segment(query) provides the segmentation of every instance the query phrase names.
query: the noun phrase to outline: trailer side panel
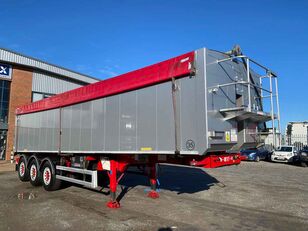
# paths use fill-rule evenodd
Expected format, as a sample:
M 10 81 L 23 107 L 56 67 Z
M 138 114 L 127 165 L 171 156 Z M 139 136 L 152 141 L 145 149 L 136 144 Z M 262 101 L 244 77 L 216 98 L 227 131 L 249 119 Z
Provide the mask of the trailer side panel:
M 21 151 L 37 151 L 35 152 L 44 151 L 48 151 L 57 152 L 59 149 L 59 131 L 60 125 L 59 123 L 60 109 L 54 109 L 52 110 L 46 111 L 29 114 L 18 116 L 17 124 L 18 126 L 18 134 L 16 134 L 18 137 L 16 145 L 15 143 L 17 149 Z

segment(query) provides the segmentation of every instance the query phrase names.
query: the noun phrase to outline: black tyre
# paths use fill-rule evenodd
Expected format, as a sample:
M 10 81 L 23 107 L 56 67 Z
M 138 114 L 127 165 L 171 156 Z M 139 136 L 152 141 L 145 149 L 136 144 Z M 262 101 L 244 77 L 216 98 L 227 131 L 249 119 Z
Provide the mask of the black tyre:
M 303 167 L 307 167 L 307 163 L 303 161 L 301 161 L 300 165 Z
M 29 167 L 30 183 L 34 186 L 38 186 L 42 184 L 42 175 L 40 171 L 39 170 L 39 166 L 38 162 L 34 159 L 33 158 L 30 162 Z
M 59 189 L 61 186 L 61 180 L 57 179 L 56 178 L 56 171 L 54 166 L 55 165 L 50 162 L 52 161 L 46 161 L 43 165 L 41 170 L 42 174 L 42 180 L 43 186 L 46 191 L 53 191 Z
M 29 181 L 30 176 L 29 173 L 29 169 L 27 168 L 26 161 L 24 157 L 21 157 L 18 163 L 17 169 L 18 171 L 18 176 L 20 180 L 24 182 Z

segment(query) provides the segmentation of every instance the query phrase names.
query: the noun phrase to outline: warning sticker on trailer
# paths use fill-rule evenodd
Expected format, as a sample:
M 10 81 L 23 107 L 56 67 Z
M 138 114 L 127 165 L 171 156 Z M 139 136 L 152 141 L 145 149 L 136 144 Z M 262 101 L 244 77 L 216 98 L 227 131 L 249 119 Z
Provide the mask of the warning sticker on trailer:
M 110 161 L 108 160 L 101 160 L 101 162 L 103 170 L 110 170 L 111 169 L 110 166 Z
M 230 131 L 226 131 L 225 134 L 225 138 L 226 142 L 230 142 L 231 141 L 230 136 Z
M 143 151 L 152 151 L 152 147 L 141 147 L 140 150 Z

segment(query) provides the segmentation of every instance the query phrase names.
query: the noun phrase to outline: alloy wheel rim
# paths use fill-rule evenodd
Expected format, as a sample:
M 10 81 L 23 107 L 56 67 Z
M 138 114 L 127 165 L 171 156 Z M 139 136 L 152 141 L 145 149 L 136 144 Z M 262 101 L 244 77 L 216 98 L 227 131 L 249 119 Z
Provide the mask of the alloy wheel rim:
M 35 180 L 37 176 L 37 169 L 35 164 L 32 164 L 30 170 L 30 176 L 32 181 L 36 181 Z
M 45 185 L 49 185 L 51 180 L 51 171 L 49 167 L 46 167 L 43 172 L 43 180 Z
M 25 163 L 23 162 L 21 162 L 19 169 L 19 173 L 21 177 L 23 177 L 25 173 Z

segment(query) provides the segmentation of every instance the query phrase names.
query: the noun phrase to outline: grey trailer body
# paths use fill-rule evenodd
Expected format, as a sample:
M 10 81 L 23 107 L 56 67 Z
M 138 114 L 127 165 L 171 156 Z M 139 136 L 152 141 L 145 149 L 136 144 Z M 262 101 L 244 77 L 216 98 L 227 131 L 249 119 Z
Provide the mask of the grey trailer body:
M 232 59 L 227 54 L 203 48 L 195 51 L 195 58 L 194 62 L 195 74 L 190 76 L 127 92 L 51 110 L 18 115 L 16 122 L 15 153 L 48 153 L 127 154 L 186 154 L 203 155 L 209 152 L 217 151 L 236 150 L 248 144 L 255 145 L 259 142 L 257 132 L 264 127 L 264 122 L 274 118 L 270 114 L 263 112 L 262 97 L 262 89 L 259 80 L 260 76 L 248 67 L 248 72 L 241 58 Z

